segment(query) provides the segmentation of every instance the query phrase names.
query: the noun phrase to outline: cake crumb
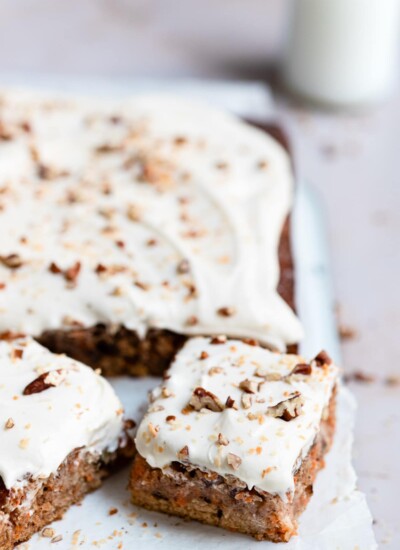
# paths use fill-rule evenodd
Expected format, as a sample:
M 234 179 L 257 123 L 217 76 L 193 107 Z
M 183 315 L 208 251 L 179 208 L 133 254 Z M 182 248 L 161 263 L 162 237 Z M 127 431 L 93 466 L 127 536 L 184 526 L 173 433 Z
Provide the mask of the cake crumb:
M 393 387 L 396 386 L 400 386 L 400 375 L 388 375 L 384 380 L 385 385 Z
M 356 329 L 348 325 L 339 324 L 338 328 L 339 336 L 342 341 L 346 341 L 355 339 L 356 338 L 358 334 Z
M 41 535 L 42 537 L 51 538 L 55 536 L 55 532 L 54 529 L 47 527 L 42 530 Z
M 370 374 L 360 370 L 356 370 L 356 371 L 344 375 L 344 379 L 346 383 L 352 382 L 369 383 L 367 384 L 372 383 L 376 381 L 376 377 Z

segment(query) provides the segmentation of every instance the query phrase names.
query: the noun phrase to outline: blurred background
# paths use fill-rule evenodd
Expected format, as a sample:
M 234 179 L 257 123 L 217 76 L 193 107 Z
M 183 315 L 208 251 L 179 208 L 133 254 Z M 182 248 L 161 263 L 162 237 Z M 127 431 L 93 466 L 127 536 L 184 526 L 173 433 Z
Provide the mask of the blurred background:
M 297 8 L 302 4 L 305 11 L 297 15 L 297 25 L 290 21 L 294 0 L 0 0 L 0 78 L 17 78 L 28 85 L 32 75 L 53 74 L 76 76 L 103 76 L 115 80 L 124 77 L 150 76 L 258 80 L 268 82 L 275 92 L 278 118 L 286 128 L 292 141 L 298 173 L 319 191 L 328 227 L 337 310 L 338 327 L 341 334 L 345 367 L 359 402 L 355 457 L 361 488 L 366 492 L 374 515 L 379 542 L 387 548 L 400 549 L 400 520 L 397 502 L 400 474 L 397 463 L 400 455 L 400 291 L 400 178 L 399 174 L 400 112 L 400 94 L 395 84 L 397 75 L 397 0 L 337 0 L 338 12 L 324 11 L 320 4 L 336 4 L 331 0 L 319 0 L 321 12 L 315 12 L 318 0 L 297 0 Z M 315 96 L 312 103 L 302 102 L 285 93 L 279 77 L 284 57 L 292 92 Z M 365 15 L 363 28 L 356 28 L 359 12 Z M 349 19 L 345 4 L 354 6 L 353 19 Z M 345 27 L 348 42 L 335 33 Z M 287 57 L 288 38 L 296 39 Z M 311 57 L 317 70 L 313 72 L 306 64 Z M 373 90 L 367 97 L 361 97 L 371 83 Z M 326 87 L 336 93 L 326 101 Z M 358 75 L 358 70 L 364 62 L 366 73 Z

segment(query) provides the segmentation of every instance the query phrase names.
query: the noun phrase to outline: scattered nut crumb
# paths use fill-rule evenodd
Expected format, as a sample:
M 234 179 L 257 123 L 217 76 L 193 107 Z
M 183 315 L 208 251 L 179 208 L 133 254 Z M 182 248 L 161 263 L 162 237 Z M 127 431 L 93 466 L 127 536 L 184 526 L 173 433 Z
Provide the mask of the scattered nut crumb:
M 43 537 L 50 538 L 54 537 L 55 533 L 54 529 L 47 527 L 42 530 L 41 535 Z
M 400 386 L 400 375 L 390 375 L 385 378 L 384 383 L 388 386 Z
M 11 429 L 13 428 L 15 424 L 12 418 L 8 418 L 8 419 L 5 424 L 5 429 Z
M 228 453 L 227 458 L 227 462 L 230 467 L 234 470 L 237 470 L 241 464 L 243 462 L 242 461 L 240 457 L 232 453 Z
M 357 337 L 357 330 L 347 325 L 343 325 L 341 324 L 338 326 L 338 330 L 340 338 L 343 341 L 351 340 Z
M 371 383 L 375 382 L 376 378 L 376 377 L 370 374 L 364 372 L 360 370 L 358 370 L 351 373 L 349 373 L 345 374 L 343 378 L 344 378 L 345 382 L 350 382 Z

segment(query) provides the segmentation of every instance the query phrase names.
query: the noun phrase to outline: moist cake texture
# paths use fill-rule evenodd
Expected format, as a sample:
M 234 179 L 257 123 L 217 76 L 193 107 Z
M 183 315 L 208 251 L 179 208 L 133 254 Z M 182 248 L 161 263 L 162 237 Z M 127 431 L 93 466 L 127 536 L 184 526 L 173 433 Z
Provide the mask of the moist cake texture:
M 10 92 L 0 96 L 0 308 L 0 331 L 23 332 L 53 343 L 56 350 L 61 338 L 57 331 L 94 331 L 103 326 L 108 335 L 126 329 L 142 341 L 151 330 L 179 335 L 226 333 L 230 336 L 257 338 L 261 343 L 281 349 L 300 340 L 302 331 L 299 321 L 277 291 L 279 279 L 278 245 L 292 201 L 293 187 L 289 156 L 275 139 L 229 115 L 206 107 L 167 97 L 140 97 L 119 103 L 49 98 Z
M 133 445 L 127 430 L 129 426 L 124 419 L 122 405 L 107 381 L 91 369 L 64 356 L 56 356 L 30 338 L 17 338 L 9 340 L 0 340 L 0 446 L 2 450 L 0 454 L 0 547 L 5 550 L 30 537 L 33 533 L 54 519 L 60 518 L 69 505 L 79 501 L 85 493 L 96 488 L 118 461 L 133 455 Z
M 324 352 L 310 362 L 297 355 L 282 355 L 239 341 L 218 338 L 195 338 L 187 342 L 168 371 L 162 386 L 152 392 L 150 406 L 138 429 L 136 440 L 137 451 L 131 476 L 131 489 L 134 503 L 247 533 L 261 539 L 286 540 L 296 532 L 298 517 L 312 494 L 312 485 L 318 471 L 323 465 L 323 456 L 331 443 L 335 421 L 335 390 L 338 369 Z M 243 502 L 251 503 L 247 509 Z

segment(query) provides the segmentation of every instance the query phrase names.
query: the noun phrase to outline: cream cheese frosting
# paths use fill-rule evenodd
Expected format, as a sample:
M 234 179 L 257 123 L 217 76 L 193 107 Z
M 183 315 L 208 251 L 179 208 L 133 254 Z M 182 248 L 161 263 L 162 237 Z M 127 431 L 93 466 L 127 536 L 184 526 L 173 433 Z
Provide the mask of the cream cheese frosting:
M 19 92 L 4 92 L 0 96 L 0 328 L 37 335 L 48 329 L 92 326 L 98 323 L 126 326 L 143 336 L 152 327 L 188 334 L 212 334 L 220 332 L 239 337 L 253 337 L 280 349 L 302 338 L 300 321 L 276 291 L 279 275 L 277 248 L 283 223 L 291 207 L 293 190 L 292 174 L 288 155 L 274 139 L 234 117 L 205 106 L 166 96 L 146 96 L 120 102 L 54 98 Z
M 95 454 L 115 451 L 122 442 L 124 421 L 122 405 L 108 382 L 90 368 L 63 355 L 54 355 L 29 337 L 10 341 L 0 341 L 0 449 L 0 476 L 8 489 L 24 483 L 28 477 L 46 477 L 55 472 L 70 452 L 78 448 Z
M 255 487 L 272 494 L 278 494 L 283 498 L 294 489 L 294 473 L 312 445 L 320 429 L 321 419 L 325 417 L 333 388 L 337 380 L 338 368 L 329 360 L 306 363 L 304 358 L 296 355 L 284 355 L 234 340 L 195 338 L 188 341 L 178 354 L 162 385 L 151 393 L 151 404 L 138 429 L 136 440 L 137 449 L 151 467 L 165 469 L 175 460 L 208 471 L 213 471 L 225 476 L 231 474 L 243 481 L 250 488 Z

